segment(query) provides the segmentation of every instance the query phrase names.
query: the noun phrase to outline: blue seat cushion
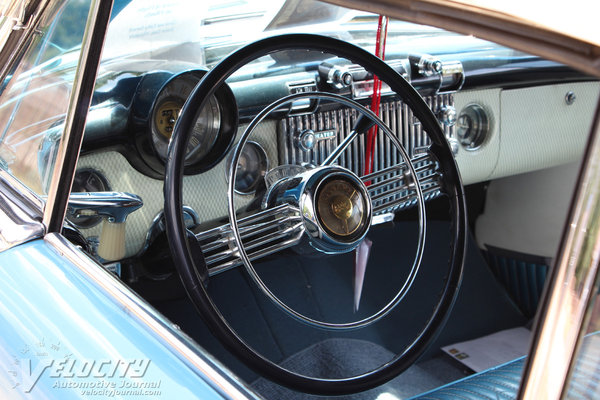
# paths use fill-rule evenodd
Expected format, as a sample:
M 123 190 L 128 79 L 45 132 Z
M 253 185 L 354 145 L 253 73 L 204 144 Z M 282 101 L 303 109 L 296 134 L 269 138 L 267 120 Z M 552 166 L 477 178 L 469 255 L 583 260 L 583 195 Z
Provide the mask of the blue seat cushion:
M 458 399 L 464 400 L 481 399 L 499 400 L 516 398 L 526 358 L 522 357 L 507 363 L 470 376 L 428 392 L 412 398 L 411 400 L 435 400 Z M 567 398 L 572 399 L 589 399 L 600 398 L 600 332 L 594 332 L 585 337 L 579 350 L 569 384 Z
M 441 387 L 413 398 L 421 400 L 433 400 L 462 399 L 466 400 L 477 399 L 477 400 L 486 399 L 500 400 L 505 399 L 512 399 L 516 398 L 525 361 L 525 357 L 523 357 L 470 376 L 460 380 Z

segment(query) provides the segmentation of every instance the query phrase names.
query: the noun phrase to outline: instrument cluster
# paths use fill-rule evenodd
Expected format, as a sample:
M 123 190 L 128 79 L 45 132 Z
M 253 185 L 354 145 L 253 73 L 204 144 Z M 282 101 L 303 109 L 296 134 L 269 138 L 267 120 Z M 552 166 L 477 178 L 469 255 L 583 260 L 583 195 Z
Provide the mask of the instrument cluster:
M 189 175 L 203 172 L 211 168 L 224 158 L 232 143 L 237 130 L 238 121 L 237 108 L 234 95 L 229 87 L 224 85 L 212 96 L 208 100 L 206 105 L 200 110 L 196 111 L 195 122 L 186 150 L 185 173 Z M 153 151 L 151 155 L 145 155 L 155 158 L 149 163 L 156 165 L 156 158 L 163 167 L 167 159 L 168 147 L 176 122 L 190 94 L 206 71 L 193 70 L 177 74 L 164 83 L 154 101 L 148 122 L 150 139 Z

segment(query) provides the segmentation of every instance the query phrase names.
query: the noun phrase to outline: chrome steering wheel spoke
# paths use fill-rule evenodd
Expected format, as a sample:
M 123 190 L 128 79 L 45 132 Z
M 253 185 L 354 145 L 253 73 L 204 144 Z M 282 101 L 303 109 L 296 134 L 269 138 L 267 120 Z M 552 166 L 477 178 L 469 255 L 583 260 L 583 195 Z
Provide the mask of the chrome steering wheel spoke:
M 424 175 L 426 184 L 432 182 L 436 176 L 428 174 L 430 163 L 427 154 L 419 155 L 413 161 L 400 141 L 387 125 L 370 110 L 356 102 L 345 97 L 325 92 L 304 92 L 283 97 L 263 109 L 251 122 L 242 135 L 230 161 L 228 175 L 228 211 L 234 245 L 229 251 L 236 253 L 252 279 L 262 292 L 279 308 L 294 318 L 308 325 L 331 330 L 350 330 L 370 325 L 388 314 L 404 297 L 412 285 L 420 267 L 424 249 L 426 226 L 424 196 L 420 174 Z M 237 218 L 235 200 L 236 168 L 245 145 L 254 131 L 265 118 L 283 105 L 306 98 L 339 103 L 356 110 L 359 115 L 351 131 L 319 165 L 302 173 L 279 181 L 268 190 L 264 203 L 268 208 L 264 212 L 270 213 L 278 207 L 291 207 L 300 210 L 298 225 L 305 225 L 295 244 L 285 240 L 285 248 L 305 241 L 309 247 L 326 254 L 340 254 L 354 250 L 365 237 L 372 223 L 372 215 L 377 211 L 395 210 L 409 204 L 418 206 L 418 240 L 414 258 L 406 279 L 395 295 L 378 310 L 370 315 L 348 322 L 333 322 L 318 320 L 298 312 L 274 294 L 262 279 L 252 263 L 262 254 L 255 252 L 254 242 L 247 240 L 247 222 Z M 337 161 L 354 140 L 367 133 L 374 124 L 392 142 L 402 161 L 398 164 L 359 178 L 350 171 L 336 165 Z M 353 197 L 358 191 L 363 200 L 365 211 L 363 222 L 356 222 L 357 235 L 350 235 L 347 218 L 355 212 L 361 201 L 352 206 Z M 346 198 L 341 194 L 322 195 L 318 193 L 328 193 L 331 187 L 342 192 L 344 187 L 353 194 Z M 207 255 L 207 264 L 230 254 L 220 253 L 215 256 Z M 319 211 L 320 197 L 328 197 L 329 204 Z M 342 228 L 333 230 L 326 220 L 327 213 L 331 223 L 341 224 Z M 274 202 L 270 197 L 274 190 L 276 194 Z M 272 252 L 276 251 L 275 246 L 271 246 Z M 421 167 L 415 169 L 415 163 Z

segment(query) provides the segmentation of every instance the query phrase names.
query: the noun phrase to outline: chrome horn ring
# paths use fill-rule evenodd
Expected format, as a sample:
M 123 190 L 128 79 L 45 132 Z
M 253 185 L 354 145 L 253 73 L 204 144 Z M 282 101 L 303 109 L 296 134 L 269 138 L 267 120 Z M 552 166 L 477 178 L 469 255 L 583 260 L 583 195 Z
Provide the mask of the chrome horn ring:
M 282 98 L 272 103 L 260 112 L 247 127 L 236 146 L 228 168 L 228 212 L 232 233 L 239 256 L 245 268 L 252 279 L 262 292 L 279 308 L 297 320 L 311 326 L 331 330 L 349 330 L 365 327 L 377 321 L 388 314 L 404 297 L 412 285 L 420 267 L 423 254 L 426 230 L 425 209 L 425 203 L 418 176 L 407 152 L 399 140 L 384 123 L 372 111 L 365 108 L 357 102 L 335 94 L 320 92 L 305 92 L 290 95 Z M 334 323 L 311 318 L 293 309 L 284 302 L 272 292 L 260 277 L 252 264 L 242 241 L 237 219 L 234 201 L 235 185 L 237 166 L 244 146 L 248 141 L 251 134 L 262 121 L 272 112 L 283 105 L 304 98 L 309 98 L 334 101 L 354 109 L 368 118 L 383 131 L 394 145 L 404 159 L 417 196 L 419 236 L 415 257 L 407 279 L 394 297 L 378 311 L 368 317 L 354 321 L 342 323 Z M 354 130 L 351 134 L 342 141 L 320 167 L 329 167 L 334 171 L 341 167 L 330 167 L 347 147 L 360 133 Z M 368 232 L 368 226 L 361 238 L 356 241 L 356 246 Z M 352 250 L 350 245 L 346 251 Z

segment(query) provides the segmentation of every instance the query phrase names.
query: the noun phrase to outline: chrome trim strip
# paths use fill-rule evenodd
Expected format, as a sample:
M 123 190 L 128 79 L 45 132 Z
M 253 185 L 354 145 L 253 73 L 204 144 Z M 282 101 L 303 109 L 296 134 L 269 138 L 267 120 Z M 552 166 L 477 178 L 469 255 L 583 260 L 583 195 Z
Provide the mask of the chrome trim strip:
M 348 139 L 357 116 L 355 111 L 344 106 L 332 111 L 322 111 L 310 116 L 289 116 L 280 120 L 278 134 L 279 153 L 282 164 L 299 164 L 306 163 L 314 165 L 322 163 L 322 159 L 332 158 L 331 150 Z M 432 142 L 408 106 L 401 101 L 388 99 L 380 104 L 380 117 L 405 147 L 416 167 L 422 167 L 420 158 Z M 378 181 L 390 181 L 397 178 L 402 161 L 390 139 L 381 133 L 376 140 L 374 163 L 374 170 L 379 170 Z M 339 156 L 337 163 L 360 176 L 364 171 L 364 153 L 365 149 L 364 138 L 360 137 L 344 150 Z M 339 134 L 324 146 L 320 144 L 307 151 L 299 147 L 294 139 L 298 133 L 308 129 L 315 131 L 323 129 L 335 129 Z M 424 97 L 428 105 L 435 113 L 443 106 L 454 106 L 454 93 L 445 93 L 434 96 Z M 414 206 L 413 202 L 400 201 L 390 208 L 375 206 L 375 215 L 379 213 L 396 212 L 402 209 Z M 442 124 L 446 138 L 454 138 L 455 127 Z M 430 159 L 423 159 L 424 164 L 434 172 L 437 165 Z M 442 194 L 439 190 L 429 192 L 428 199 L 434 198 Z
M 248 216 L 239 220 L 240 233 L 247 248 L 250 259 L 254 260 L 292 246 L 299 242 L 304 232 L 304 226 L 302 222 L 302 217 L 299 210 L 289 205 L 284 204 Z M 210 277 L 242 264 L 242 260 L 238 256 L 238 251 L 234 241 L 234 237 L 229 224 L 225 224 L 195 235 L 205 256 L 205 260 Z
M 596 110 L 594 123 L 577 184 L 577 191 L 574 197 L 555 265 L 549 278 L 536 319 L 534 334 L 519 393 L 519 399 L 561 399 L 567 388 L 567 378 L 574 359 L 574 354 L 585 318 L 587 306 L 595 291 L 594 280 L 599 271 L 600 255 L 600 170 L 600 103 Z
M 36 211 L 40 216 L 43 214 L 45 203 L 43 199 L 39 195 L 33 191 L 19 180 L 12 175 L 7 171 L 0 168 L 0 180 L 14 191 L 25 197 L 32 209 Z
M 143 326 L 160 342 L 201 377 L 207 381 L 214 389 L 228 399 L 259 399 L 252 392 L 220 364 L 206 353 L 201 347 L 137 295 L 101 266 L 86 256 L 67 240 L 57 233 L 50 233 L 43 239 L 49 244 L 63 257 L 67 259 L 86 276 L 90 283 L 97 286 L 124 309 L 129 311 L 131 318 L 136 320 Z M 226 377 L 226 373 L 232 375 Z
M 88 111 L 90 106 L 105 35 L 110 18 L 113 2 L 112 0 L 93 0 L 91 4 L 80 53 L 78 65 L 66 115 L 64 134 L 59 146 L 56 162 L 48 192 L 48 196 L 43 221 L 49 232 L 60 232 L 64 221 L 67 208 L 67 204 L 82 141 Z
M 39 204 L 30 202 L 28 197 L 23 197 L 21 192 L 12 186 L 14 178 L 5 171 L 0 171 L 0 252 L 29 241 L 43 236 L 45 232 L 44 226 L 41 222 L 41 209 L 38 208 Z

